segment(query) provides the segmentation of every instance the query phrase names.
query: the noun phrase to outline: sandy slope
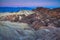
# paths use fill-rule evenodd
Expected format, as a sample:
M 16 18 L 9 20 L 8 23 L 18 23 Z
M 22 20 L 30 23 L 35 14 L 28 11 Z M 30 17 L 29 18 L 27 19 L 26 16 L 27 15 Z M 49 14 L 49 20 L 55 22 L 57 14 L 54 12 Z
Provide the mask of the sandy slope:
M 24 10 L 22 11 L 10 13 L 9 12 L 1 13 L 0 14 L 0 18 L 2 16 L 11 15 L 15 14 L 18 15 L 23 14 L 27 15 L 35 13 L 32 11 L 26 10 L 28 11 Z

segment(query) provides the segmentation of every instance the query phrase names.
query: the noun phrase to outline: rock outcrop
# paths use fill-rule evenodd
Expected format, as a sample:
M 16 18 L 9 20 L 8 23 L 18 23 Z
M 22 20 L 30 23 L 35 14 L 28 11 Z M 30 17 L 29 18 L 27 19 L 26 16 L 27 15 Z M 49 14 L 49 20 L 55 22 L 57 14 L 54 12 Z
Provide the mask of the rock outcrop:
M 60 40 L 60 28 L 45 28 L 37 30 L 32 29 L 28 29 L 30 28 L 27 24 L 23 23 L 25 24 L 18 23 L 15 23 L 11 22 L 13 23 L 9 22 L 6 21 L 1 23 L 0 21 L 0 40 Z M 22 28 L 21 30 L 21 27 L 24 27 L 27 29 Z M 19 26 L 16 24 L 21 24 Z M 17 26 L 16 27 L 16 25 L 17 25 Z M 23 26 L 23 25 L 24 25 L 25 26 Z M 26 26 L 27 26 L 28 27 L 26 27 Z
M 51 9 L 40 7 L 36 8 L 35 10 L 29 11 L 25 11 L 27 10 L 16 13 L 18 14 L 8 15 L 0 17 L 1 22 L 2 20 L 14 22 L 18 22 L 22 23 L 20 22 L 24 23 L 28 23 L 31 27 L 35 29 L 39 28 L 43 26 L 45 27 L 49 27 L 51 25 L 54 27 L 60 27 L 59 23 L 60 25 L 60 12 L 58 10 L 60 9 L 54 9 L 56 10 L 52 9 Z M 20 14 L 19 15 L 19 13 L 20 13 Z
M 60 10 L 59 12 L 60 9 L 58 8 L 54 9 L 51 9 L 40 7 L 37 8 L 31 11 L 25 11 L 27 10 L 23 11 L 25 10 L 19 12 L 15 14 L 16 13 L 12 14 L 8 14 L 10 15 L 5 14 L 4 16 L 3 13 L 0 17 L 0 40 L 60 40 Z

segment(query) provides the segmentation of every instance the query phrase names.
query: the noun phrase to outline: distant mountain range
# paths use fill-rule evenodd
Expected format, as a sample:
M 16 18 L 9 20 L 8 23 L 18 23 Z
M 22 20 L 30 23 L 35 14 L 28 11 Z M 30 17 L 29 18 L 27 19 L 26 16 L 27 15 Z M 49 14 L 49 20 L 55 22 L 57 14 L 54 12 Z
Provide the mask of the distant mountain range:
M 0 7 L 0 13 L 3 12 L 17 12 L 21 10 L 31 10 L 35 8 L 36 7 Z
M 38 8 L 36 7 L 0 7 L 0 13 L 7 12 L 19 12 L 21 10 L 32 10 Z M 46 8 L 51 9 L 51 8 L 46 7 L 42 7 L 42 8 Z M 56 9 L 56 8 L 52 8 L 52 9 Z M 60 7 L 58 7 L 59 10 L 60 8 Z M 41 8 L 41 7 L 40 6 L 40 8 Z

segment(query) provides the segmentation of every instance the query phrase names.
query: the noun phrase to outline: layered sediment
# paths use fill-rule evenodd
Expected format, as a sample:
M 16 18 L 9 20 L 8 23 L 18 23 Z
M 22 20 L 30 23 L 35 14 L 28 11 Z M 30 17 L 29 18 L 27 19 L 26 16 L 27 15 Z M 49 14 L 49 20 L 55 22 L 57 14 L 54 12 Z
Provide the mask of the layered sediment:
M 41 7 L 37 7 L 39 8 L 34 9 L 31 11 L 24 10 L 16 13 L 8 14 L 9 15 L 5 14 L 6 15 L 1 14 L 0 19 L 0 30 L 1 32 L 0 33 L 1 37 L 0 35 L 1 39 L 2 40 L 60 40 L 60 9 L 59 8 L 51 9 Z

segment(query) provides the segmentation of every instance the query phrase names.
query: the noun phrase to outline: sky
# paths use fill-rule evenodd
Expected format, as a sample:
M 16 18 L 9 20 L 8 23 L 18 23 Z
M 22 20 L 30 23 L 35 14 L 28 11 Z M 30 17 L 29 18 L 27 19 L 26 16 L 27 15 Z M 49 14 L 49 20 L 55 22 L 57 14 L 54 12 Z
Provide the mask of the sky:
M 60 7 L 60 0 L 0 0 L 0 7 Z

